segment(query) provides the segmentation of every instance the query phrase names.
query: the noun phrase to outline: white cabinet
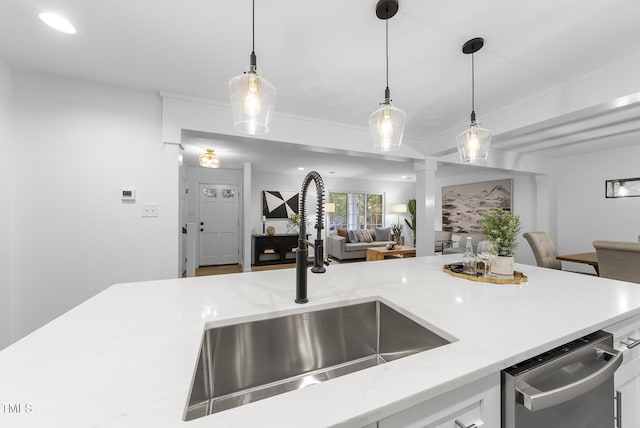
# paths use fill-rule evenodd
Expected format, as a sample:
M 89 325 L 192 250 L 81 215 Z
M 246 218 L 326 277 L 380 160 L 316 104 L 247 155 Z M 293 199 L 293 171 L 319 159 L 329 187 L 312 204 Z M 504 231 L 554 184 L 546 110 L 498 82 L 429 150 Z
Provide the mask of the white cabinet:
M 629 363 L 623 365 L 615 372 L 615 383 L 616 399 L 620 401 L 616 406 L 616 416 L 619 420 L 616 425 L 616 428 L 635 428 L 640 427 L 640 358 L 637 358 Z
M 614 335 L 614 348 L 624 353 L 622 366 L 615 372 L 614 382 L 617 400 L 616 405 L 616 428 L 636 428 L 640 427 L 640 345 L 634 346 L 634 341 L 640 339 L 640 315 L 620 322 L 612 326 L 604 329 Z
M 463 427 L 492 428 L 500 426 L 500 373 L 495 373 L 480 380 L 442 395 L 384 419 L 378 422 L 378 428 L 459 428 Z

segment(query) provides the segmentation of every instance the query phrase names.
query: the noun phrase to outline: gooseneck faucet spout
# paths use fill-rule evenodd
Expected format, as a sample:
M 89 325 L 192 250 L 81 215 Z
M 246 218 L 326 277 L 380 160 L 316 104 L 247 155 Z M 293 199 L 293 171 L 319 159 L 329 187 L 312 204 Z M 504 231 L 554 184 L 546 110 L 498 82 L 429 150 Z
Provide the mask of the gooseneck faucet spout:
M 307 293 L 307 263 L 308 245 L 314 246 L 314 262 L 311 271 L 314 273 L 324 273 L 325 269 L 323 265 L 323 250 L 322 231 L 324 228 L 324 198 L 325 188 L 323 180 L 319 173 L 315 171 L 311 171 L 306 176 L 303 181 L 299 206 L 299 213 L 301 220 L 298 242 L 298 246 L 296 252 L 296 297 L 295 302 L 302 304 L 308 302 Z M 315 183 L 317 195 L 317 206 L 315 227 L 317 231 L 317 235 L 314 244 L 307 241 L 306 236 L 306 200 L 308 188 L 312 180 Z

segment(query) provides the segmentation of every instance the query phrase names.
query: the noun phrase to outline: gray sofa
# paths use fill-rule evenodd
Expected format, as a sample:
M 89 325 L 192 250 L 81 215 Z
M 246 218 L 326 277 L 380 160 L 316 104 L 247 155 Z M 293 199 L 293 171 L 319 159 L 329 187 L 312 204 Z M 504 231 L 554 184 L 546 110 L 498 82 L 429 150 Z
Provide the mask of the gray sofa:
M 362 259 L 366 258 L 366 248 L 385 246 L 389 244 L 395 243 L 391 238 L 391 232 L 389 227 L 384 229 L 370 229 L 368 230 L 373 240 L 370 242 L 353 242 L 353 234 L 349 233 L 350 237 L 331 235 L 327 237 L 327 255 L 335 259 L 339 260 Z

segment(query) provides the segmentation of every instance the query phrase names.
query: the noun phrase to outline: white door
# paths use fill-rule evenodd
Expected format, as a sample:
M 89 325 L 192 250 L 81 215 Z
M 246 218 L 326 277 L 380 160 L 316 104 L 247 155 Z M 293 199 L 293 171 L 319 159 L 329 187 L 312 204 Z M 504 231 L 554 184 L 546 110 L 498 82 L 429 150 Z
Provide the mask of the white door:
M 239 208 L 238 204 L 239 192 L 238 186 L 224 185 L 200 184 L 199 189 L 199 266 L 227 264 L 235 264 L 239 262 Z

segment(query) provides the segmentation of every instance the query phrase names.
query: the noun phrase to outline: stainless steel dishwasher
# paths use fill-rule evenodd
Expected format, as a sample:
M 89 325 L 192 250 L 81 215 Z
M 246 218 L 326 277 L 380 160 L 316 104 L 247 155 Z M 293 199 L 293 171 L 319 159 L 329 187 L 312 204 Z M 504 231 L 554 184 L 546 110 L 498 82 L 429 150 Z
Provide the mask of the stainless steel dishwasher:
M 614 426 L 614 372 L 622 362 L 622 353 L 612 348 L 614 339 L 611 334 L 600 330 L 506 369 L 501 372 L 502 390 L 502 428 L 610 428 Z

